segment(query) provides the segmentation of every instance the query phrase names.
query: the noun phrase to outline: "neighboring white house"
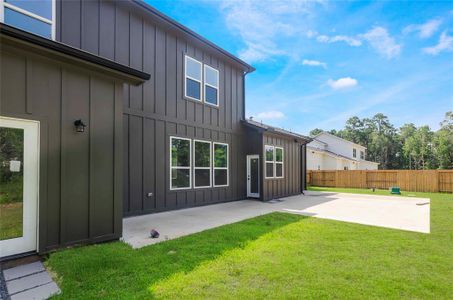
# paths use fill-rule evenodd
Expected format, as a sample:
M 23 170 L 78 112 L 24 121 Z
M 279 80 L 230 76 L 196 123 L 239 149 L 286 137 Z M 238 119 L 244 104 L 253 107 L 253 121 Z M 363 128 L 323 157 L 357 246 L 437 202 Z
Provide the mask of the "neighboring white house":
M 326 132 L 322 132 L 314 137 L 312 142 L 307 144 L 307 170 L 374 170 L 378 169 L 378 163 L 365 160 L 366 156 L 366 147 L 360 145 L 338 137 Z

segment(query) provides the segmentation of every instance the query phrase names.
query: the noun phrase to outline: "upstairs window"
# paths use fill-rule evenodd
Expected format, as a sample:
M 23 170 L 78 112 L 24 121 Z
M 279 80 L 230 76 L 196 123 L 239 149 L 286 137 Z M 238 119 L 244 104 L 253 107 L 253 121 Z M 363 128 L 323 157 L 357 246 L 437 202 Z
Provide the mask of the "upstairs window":
M 55 39 L 55 0 L 35 0 L 31 1 L 17 0 L 0 0 L 0 21 L 8 25 L 51 39 Z
M 353 157 L 356 158 L 357 156 L 357 151 L 354 147 L 353 152 Z
M 364 160 L 365 158 L 365 156 L 364 151 L 360 151 L 360 159 Z
M 194 187 L 196 188 L 211 187 L 211 142 L 204 141 L 194 140 Z
M 185 79 L 184 86 L 185 84 L 184 93 L 186 98 L 206 103 L 207 104 L 218 107 L 219 105 L 219 71 L 211 66 L 204 64 L 197 60 L 188 56 L 185 56 Z
M 200 101 L 202 100 L 201 94 L 202 80 L 202 63 L 188 56 L 185 56 L 185 97 L 195 100 Z
M 218 97 L 219 75 L 219 71 L 207 65 L 204 65 L 204 101 L 208 104 L 216 106 L 218 106 Z

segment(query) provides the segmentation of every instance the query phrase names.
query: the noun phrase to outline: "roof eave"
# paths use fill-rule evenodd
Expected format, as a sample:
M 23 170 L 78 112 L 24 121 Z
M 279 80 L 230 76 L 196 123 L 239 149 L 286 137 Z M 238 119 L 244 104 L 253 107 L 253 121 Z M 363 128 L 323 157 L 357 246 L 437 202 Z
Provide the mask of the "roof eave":
M 244 61 L 210 41 L 192 30 L 173 19 L 166 15 L 162 13 L 147 3 L 142 0 L 130 0 L 139 6 L 143 9 L 157 16 L 163 20 L 171 25 L 187 34 L 188 34 L 197 39 L 201 42 L 213 48 L 224 55 L 233 60 L 237 63 L 243 67 L 245 74 L 251 73 L 256 70 L 255 68 Z
M 1 38 L 9 40 L 14 44 L 27 45 L 36 49 L 42 49 L 42 51 L 50 51 L 58 55 L 62 58 L 76 60 L 82 63 L 100 67 L 104 70 L 108 70 L 112 76 L 120 78 L 125 81 L 134 84 L 140 84 L 150 79 L 150 74 L 141 71 L 115 62 L 65 44 L 39 36 L 2 23 L 0 23 L 0 30 Z
M 242 120 L 242 123 L 251 128 L 256 129 L 262 132 L 267 132 L 272 133 L 278 135 L 289 137 L 304 141 L 303 144 L 307 144 L 312 141 L 312 139 L 298 134 L 279 130 L 275 130 L 276 128 L 271 127 L 267 125 L 246 119 L 247 120 Z

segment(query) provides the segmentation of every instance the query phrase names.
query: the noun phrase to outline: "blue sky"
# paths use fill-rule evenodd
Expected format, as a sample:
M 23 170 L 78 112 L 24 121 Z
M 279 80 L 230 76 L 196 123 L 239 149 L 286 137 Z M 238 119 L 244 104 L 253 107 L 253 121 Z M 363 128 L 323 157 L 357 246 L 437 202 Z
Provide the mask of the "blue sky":
M 436 2 L 406 1 L 381 1 L 377 2 L 359 1 L 247 0 L 184 0 L 160 1 L 146 0 L 151 5 L 252 65 L 258 70 L 246 77 L 246 114 L 266 123 L 306 134 L 313 128 L 330 129 L 341 129 L 350 116 L 370 117 L 379 112 L 385 113 L 396 126 L 411 122 L 417 125 L 428 125 L 436 131 L 446 111 L 453 110 L 453 1 Z

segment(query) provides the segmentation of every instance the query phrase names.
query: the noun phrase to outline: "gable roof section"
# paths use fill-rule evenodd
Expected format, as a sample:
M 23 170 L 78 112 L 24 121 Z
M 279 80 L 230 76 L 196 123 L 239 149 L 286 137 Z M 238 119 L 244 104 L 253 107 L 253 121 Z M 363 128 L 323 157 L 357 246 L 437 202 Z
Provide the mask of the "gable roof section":
M 379 163 L 366 160 L 360 160 L 352 158 L 339 154 L 333 152 L 325 149 L 321 149 L 317 148 L 307 145 L 307 149 L 309 149 L 312 151 L 320 152 L 325 153 L 333 157 L 336 157 L 360 163 L 367 162 L 365 163 L 370 163 L 378 165 L 381 163 Z
M 144 11 L 155 16 L 168 25 L 179 31 L 184 33 L 196 39 L 202 43 L 210 47 L 219 52 L 237 64 L 239 64 L 246 73 L 250 73 L 256 70 L 255 68 L 229 52 L 213 43 L 192 30 L 173 19 L 166 15 L 162 13 L 147 3 L 142 0 L 130 0 L 134 3 Z
M 304 140 L 306 144 L 313 140 L 312 139 L 306 136 L 302 135 L 289 131 L 285 130 L 281 128 L 275 127 L 258 122 L 251 119 L 246 119 L 242 121 L 244 125 L 245 125 L 250 128 L 257 130 L 268 132 L 276 134 L 294 138 Z
M 129 67 L 76 48 L 36 35 L 2 23 L 0 23 L 0 33 L 1 43 L 8 42 L 11 44 L 19 44 L 23 47 L 32 49 L 37 53 L 41 52 L 48 55 L 49 51 L 63 60 L 77 61 L 78 63 L 93 66 L 101 69 L 106 73 L 112 76 L 120 78 L 127 82 L 134 84 L 139 84 L 150 79 L 150 74 Z
M 361 148 L 367 149 L 366 147 L 356 143 L 350 141 L 339 137 L 334 135 L 327 132 L 322 132 L 313 137 L 313 139 L 318 140 L 316 141 L 323 142 L 318 139 L 317 138 L 322 135 L 325 135 L 333 137 L 337 139 L 353 145 L 355 145 Z M 326 144 L 328 144 L 327 142 Z
M 359 161 L 357 160 L 352 158 L 339 154 L 333 152 L 325 149 L 321 149 L 310 146 L 307 146 L 307 148 L 314 151 L 321 152 L 328 154 L 328 155 L 340 158 L 345 159 L 352 161 Z
M 317 142 L 321 144 L 328 145 L 328 144 L 322 141 L 315 138 L 312 139 L 314 140 L 312 141 Z

